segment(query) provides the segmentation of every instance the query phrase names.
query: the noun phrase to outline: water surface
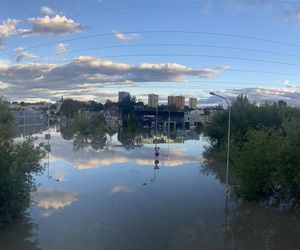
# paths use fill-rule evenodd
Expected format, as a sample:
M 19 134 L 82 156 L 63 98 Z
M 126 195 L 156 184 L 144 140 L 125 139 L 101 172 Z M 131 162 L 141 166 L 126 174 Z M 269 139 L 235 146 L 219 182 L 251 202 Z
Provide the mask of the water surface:
M 51 152 L 45 160 L 46 172 L 41 176 L 35 177 L 40 186 L 34 195 L 35 205 L 29 209 L 26 217 L 5 228 L 0 234 L 0 249 L 76 249 L 246 249 L 300 249 L 300 216 L 298 211 L 280 211 L 252 203 L 236 201 L 233 197 L 226 202 L 224 196 L 224 165 L 217 164 L 211 159 L 204 159 L 202 153 L 209 144 L 207 140 L 201 136 L 189 136 L 187 140 L 169 139 L 159 145 L 159 157 L 155 156 L 154 145 L 149 138 L 131 138 L 125 135 L 114 135 L 106 140 L 99 138 L 93 140 L 73 137 L 55 128 L 50 130 L 51 140 L 45 140 L 45 132 L 37 134 L 37 142 L 43 142 L 51 146 Z M 159 160 L 157 167 L 154 160 Z

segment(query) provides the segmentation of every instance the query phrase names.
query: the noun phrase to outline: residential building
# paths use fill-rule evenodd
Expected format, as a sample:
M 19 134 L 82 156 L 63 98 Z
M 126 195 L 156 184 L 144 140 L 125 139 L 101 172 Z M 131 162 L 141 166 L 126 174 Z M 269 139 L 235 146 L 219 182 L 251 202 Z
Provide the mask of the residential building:
M 130 93 L 128 92 L 122 91 L 118 93 L 118 102 L 120 102 L 126 99 L 126 98 L 130 97 Z
M 176 96 L 175 99 L 175 105 L 178 109 L 179 110 L 184 110 L 185 106 L 185 97 L 183 96 Z
M 148 97 L 148 106 L 154 108 L 158 107 L 158 100 L 159 96 L 155 94 L 149 94 Z
M 197 99 L 195 98 L 189 98 L 189 108 L 192 109 L 197 109 Z
M 174 105 L 175 107 L 175 96 L 168 96 L 168 106 L 173 106 Z
M 185 97 L 183 96 L 168 96 L 168 105 L 171 106 L 176 106 L 178 110 L 184 110 L 185 104 Z

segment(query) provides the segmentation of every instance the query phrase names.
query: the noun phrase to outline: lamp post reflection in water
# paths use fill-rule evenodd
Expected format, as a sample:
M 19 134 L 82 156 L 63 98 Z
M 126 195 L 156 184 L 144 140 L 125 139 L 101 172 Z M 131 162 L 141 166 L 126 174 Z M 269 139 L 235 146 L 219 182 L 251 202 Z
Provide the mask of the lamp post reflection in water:
M 47 144 L 45 145 L 45 149 L 47 153 L 47 163 L 43 164 L 46 166 L 47 164 L 47 176 L 49 180 L 52 179 L 52 175 L 50 175 L 50 157 L 51 147 L 50 143 L 51 135 L 48 129 L 48 133 L 46 134 L 45 135 L 45 140 L 47 140 Z M 61 180 L 57 179 L 56 179 L 57 182 Z
M 158 145 L 156 144 L 154 149 L 155 153 L 155 157 L 154 164 L 155 164 L 154 169 L 154 173 L 153 182 L 157 181 L 156 180 L 156 170 L 159 170 L 159 165 L 158 167 L 159 163 L 159 158 L 160 152 L 159 154 L 160 147 L 156 146 Z
M 229 209 L 228 204 L 229 200 L 227 199 L 229 199 L 228 195 L 225 196 L 225 200 L 224 217 L 224 238 L 225 250 L 229 249 L 228 243 L 229 243 L 228 225 L 228 217 Z

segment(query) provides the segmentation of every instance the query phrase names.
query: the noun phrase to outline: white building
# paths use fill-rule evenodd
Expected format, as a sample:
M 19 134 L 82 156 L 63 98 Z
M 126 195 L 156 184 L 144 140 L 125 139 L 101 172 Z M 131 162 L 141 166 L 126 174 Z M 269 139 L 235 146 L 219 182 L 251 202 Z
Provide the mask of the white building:
M 159 96 L 155 94 L 149 94 L 148 97 L 148 106 L 154 108 L 158 107 L 158 102 Z
M 197 99 L 195 98 L 189 98 L 189 108 L 192 109 L 197 109 Z
M 184 116 L 185 126 L 186 127 L 190 128 L 188 129 L 195 129 L 198 123 L 203 123 L 207 120 L 203 110 L 192 110 L 194 111 L 185 112 Z

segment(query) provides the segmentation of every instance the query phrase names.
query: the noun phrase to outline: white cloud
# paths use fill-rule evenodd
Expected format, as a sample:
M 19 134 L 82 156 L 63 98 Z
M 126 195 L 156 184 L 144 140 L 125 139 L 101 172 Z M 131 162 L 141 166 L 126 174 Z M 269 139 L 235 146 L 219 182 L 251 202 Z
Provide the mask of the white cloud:
M 216 76 L 222 72 L 228 66 L 217 66 L 213 68 L 200 69 L 188 67 L 183 65 L 171 63 L 155 64 L 146 63 L 135 65 L 104 60 L 100 58 L 80 56 L 69 62 L 61 64 L 31 63 L 12 65 L 0 65 L 0 82 L 4 82 L 13 85 L 2 93 L 12 98 L 52 98 L 63 94 L 76 99 L 81 99 L 114 98 L 111 94 L 104 93 L 102 87 L 108 85 L 130 85 L 134 83 L 147 82 L 150 84 L 153 82 L 177 82 L 181 84 L 188 82 L 189 77 L 211 78 Z M 24 58 L 24 53 L 23 55 L 20 60 Z
M 0 59 L 0 68 L 6 68 L 10 66 L 11 65 L 11 61 L 7 59 Z
M 24 51 L 16 55 L 16 61 L 19 62 L 22 60 L 26 59 L 30 59 L 38 57 L 36 56 L 31 53 Z
M 63 208 L 72 204 L 73 202 L 78 201 L 78 193 L 63 190 L 59 189 L 45 188 L 41 188 L 35 193 L 34 194 L 34 199 L 36 202 L 38 207 L 41 207 L 45 209 L 53 208 L 54 209 L 58 209 Z
M 119 186 L 115 186 L 111 189 L 110 193 L 112 194 L 119 193 L 129 193 L 133 192 L 133 190 L 126 186 L 121 186 L 121 185 Z
M 300 86 L 293 86 L 288 83 L 284 87 L 278 88 L 255 88 L 235 89 L 219 90 L 218 92 L 233 101 L 238 95 L 242 94 L 247 96 L 249 100 L 254 102 L 259 103 L 267 101 L 277 101 L 282 100 L 293 106 L 300 106 L 300 91 L 299 93 Z M 213 104 L 220 103 L 220 98 L 210 97 L 209 98 L 200 100 L 199 103 L 202 104 Z
M 21 52 L 25 50 L 27 50 L 23 47 L 18 47 L 13 50 L 17 52 Z
M 48 16 L 37 18 L 29 18 L 28 20 L 32 26 L 32 29 L 19 29 L 19 33 L 24 36 L 32 35 L 36 34 L 37 35 L 46 36 L 61 35 L 65 34 L 78 32 L 82 31 L 82 28 L 80 24 L 75 22 L 75 21 L 64 16 L 58 15 L 53 16 L 55 17 L 51 17 L 47 15 Z
M 112 31 L 112 32 L 117 39 L 122 41 L 126 41 L 135 40 L 140 38 L 140 35 L 136 33 L 133 33 L 125 34 L 119 31 L 115 30 Z
M 58 55 L 64 54 L 67 53 L 68 49 L 67 48 L 68 45 L 63 43 L 60 43 L 56 45 L 55 49 L 55 53 Z
M 11 85 L 6 83 L 0 82 L 0 88 L 1 90 L 6 89 L 10 87 L 11 87 Z
M 51 15 L 55 14 L 55 11 L 51 8 L 47 6 L 42 6 L 44 7 L 40 7 L 42 8 L 40 9 L 42 13 L 46 14 L 47 15 Z
M 0 49 L 3 48 L 4 42 L 6 39 L 13 35 L 17 34 L 17 30 L 16 28 L 19 22 L 18 20 L 14 19 L 7 19 L 7 20 L 2 22 L 0 25 Z
M 213 68 L 193 68 L 178 64 L 172 63 L 152 64 L 146 63 L 135 65 L 120 63 L 93 57 L 80 56 L 67 63 L 61 64 L 43 64 L 39 63 L 14 65 L 6 68 L 0 67 L 0 80 L 9 83 L 27 85 L 27 87 L 33 87 L 42 86 L 54 89 L 58 87 L 67 86 L 71 87 L 80 86 L 83 84 L 121 84 L 131 84 L 137 82 L 182 82 L 186 81 L 188 77 L 213 78 L 222 72 L 228 66 L 217 66 Z

